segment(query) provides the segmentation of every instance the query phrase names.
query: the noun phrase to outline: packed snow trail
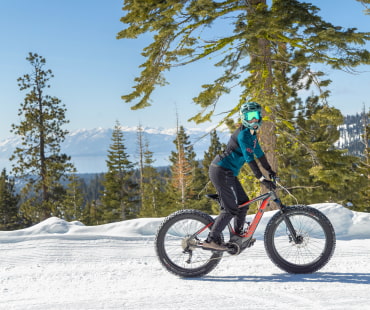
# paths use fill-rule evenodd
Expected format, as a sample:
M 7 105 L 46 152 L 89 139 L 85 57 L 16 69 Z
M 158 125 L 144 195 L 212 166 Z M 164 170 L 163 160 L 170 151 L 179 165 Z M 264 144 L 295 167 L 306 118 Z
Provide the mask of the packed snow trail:
M 141 219 L 91 227 L 75 222 L 69 223 L 57 218 L 52 218 L 27 229 L 10 232 L 0 232 L 1 255 L 0 260 L 0 309 L 35 309 L 39 310 L 68 309 L 192 309 L 281 309 L 366 309 L 369 301 L 370 267 L 370 214 L 353 212 L 334 204 L 315 205 L 328 216 L 334 225 L 338 238 L 335 254 L 327 266 L 315 274 L 303 275 L 292 275 L 281 271 L 270 261 L 265 252 L 262 238 L 264 226 L 273 213 L 267 212 L 257 234 L 257 241 L 255 245 L 238 256 L 225 256 L 215 270 L 205 277 L 192 279 L 181 279 L 167 272 L 160 264 L 155 254 L 154 245 L 155 232 L 162 219 Z

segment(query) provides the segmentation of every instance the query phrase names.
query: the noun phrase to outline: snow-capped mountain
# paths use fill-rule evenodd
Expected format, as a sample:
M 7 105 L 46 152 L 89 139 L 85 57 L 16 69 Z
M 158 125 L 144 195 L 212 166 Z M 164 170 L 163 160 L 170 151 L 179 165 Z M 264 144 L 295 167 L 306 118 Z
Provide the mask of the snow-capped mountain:
M 93 129 L 81 129 L 70 132 L 62 145 L 62 152 L 72 157 L 72 161 L 76 166 L 78 173 L 94 173 L 106 171 L 106 166 L 107 152 L 111 143 L 113 128 L 95 128 Z M 149 144 L 149 149 L 153 154 L 155 161 L 154 166 L 166 166 L 170 165 L 169 158 L 171 151 L 175 151 L 175 147 L 174 140 L 176 136 L 176 128 L 165 129 L 163 128 L 151 128 L 147 127 L 143 129 L 143 136 Z M 346 116 L 344 124 L 338 127 L 340 133 L 340 137 L 335 146 L 341 149 L 348 149 L 350 154 L 359 156 L 363 151 L 364 146 L 361 142 L 361 136 L 363 129 L 363 115 L 356 115 L 354 116 Z M 210 144 L 209 130 L 196 128 L 191 128 L 186 131 L 197 155 L 197 159 L 202 159 Z M 0 141 L 0 169 L 5 168 L 9 171 L 11 168 L 11 164 L 8 159 L 12 154 L 16 147 L 20 145 L 21 141 L 19 137 L 14 136 Z M 131 162 L 138 162 L 137 127 L 129 127 L 121 126 L 124 135 L 126 151 L 130 156 Z M 226 143 L 229 136 L 229 131 L 225 129 L 217 133 L 221 141 Z
M 67 135 L 62 147 L 62 152 L 70 156 L 79 173 L 93 173 L 106 171 L 106 166 L 107 152 L 111 143 L 113 128 L 96 128 L 94 129 L 83 129 L 72 131 Z M 167 129 L 159 128 L 143 128 L 143 137 L 149 142 L 149 149 L 153 154 L 155 161 L 154 166 L 165 166 L 169 165 L 169 157 L 171 153 L 175 148 L 174 140 L 176 136 L 176 128 Z M 207 130 L 195 129 L 185 129 L 197 155 L 197 159 L 202 159 L 205 151 L 207 150 L 210 144 L 210 137 Z M 5 168 L 10 171 L 11 164 L 8 160 L 16 147 L 20 145 L 21 141 L 19 137 L 14 136 L 0 141 L 0 169 Z M 138 159 L 137 127 L 121 127 L 124 135 L 124 144 L 132 162 L 136 162 Z M 226 141 L 229 134 L 220 132 L 219 136 L 222 142 Z

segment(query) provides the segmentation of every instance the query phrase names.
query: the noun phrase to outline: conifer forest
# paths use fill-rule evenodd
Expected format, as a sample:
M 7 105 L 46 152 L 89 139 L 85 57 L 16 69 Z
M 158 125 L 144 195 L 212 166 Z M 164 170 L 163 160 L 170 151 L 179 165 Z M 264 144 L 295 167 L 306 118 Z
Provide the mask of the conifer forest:
M 285 204 L 307 204 L 335 202 L 356 211 L 370 212 L 370 111 L 364 106 L 363 114 L 355 116 L 343 116 L 340 110 L 330 105 L 330 76 L 317 69 L 317 65 L 337 70 L 355 71 L 357 67 L 370 64 L 370 52 L 364 47 L 370 40 L 370 32 L 362 32 L 333 25 L 319 17 L 317 8 L 312 4 L 294 0 L 274 0 L 270 6 L 264 0 L 242 1 L 237 0 L 221 1 L 208 0 L 194 1 L 147 1 L 125 0 L 123 5 L 122 28 L 116 39 L 126 43 L 143 35 L 152 34 L 152 42 L 141 51 L 143 58 L 140 75 L 135 78 L 132 93 L 122 94 L 122 104 L 130 104 L 132 109 L 140 110 L 157 103 L 151 99 L 154 89 L 167 85 L 166 72 L 175 67 L 203 61 L 222 69 L 212 82 L 202 85 L 202 90 L 192 101 L 198 108 L 190 121 L 198 124 L 212 120 L 219 99 L 236 88 L 240 90 L 239 98 L 232 110 L 225 111 L 225 118 L 204 138 L 209 140 L 209 147 L 199 161 L 184 125 L 178 124 L 168 167 L 156 167 L 150 143 L 145 137 L 141 125 L 137 126 L 137 155 L 134 161 L 127 152 L 125 136 L 119 121 L 115 123 L 110 145 L 106 155 L 106 172 L 82 177 L 73 165 L 70 156 L 62 152 L 61 145 L 68 133 L 65 128 L 68 121 L 63 100 L 50 94 L 49 88 L 54 76 L 45 58 L 31 51 L 26 59 L 30 70 L 18 79 L 18 87 L 24 99 L 19 108 L 19 122 L 13 124 L 9 131 L 23 139 L 11 157 L 12 170 L 2 169 L 0 177 L 0 230 L 11 230 L 31 226 L 51 216 L 56 216 L 69 221 L 80 221 L 87 225 L 96 225 L 143 217 L 163 217 L 177 210 L 188 208 L 199 209 L 211 214 L 218 214 L 218 206 L 204 195 L 216 192 L 208 178 L 208 168 L 214 157 L 224 149 L 217 132 L 219 126 L 226 125 L 231 134 L 238 126 L 238 110 L 245 101 L 257 101 L 263 108 L 263 124 L 259 134 L 260 143 L 273 169 L 290 192 L 279 192 Z M 254 197 L 265 190 L 246 164 L 238 176 L 249 197 Z M 216 36 L 212 31 L 212 27 L 226 22 L 231 32 Z M 354 134 L 357 138 L 355 145 L 345 141 Z M 345 125 L 356 121 L 356 131 Z M 15 189 L 20 182 L 23 188 Z

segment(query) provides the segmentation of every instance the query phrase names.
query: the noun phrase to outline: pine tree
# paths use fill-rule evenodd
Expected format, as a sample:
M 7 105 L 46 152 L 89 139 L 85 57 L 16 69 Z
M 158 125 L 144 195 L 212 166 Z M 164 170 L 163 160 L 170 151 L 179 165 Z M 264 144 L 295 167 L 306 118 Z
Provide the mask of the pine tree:
M 144 145 L 143 154 L 144 158 L 143 162 L 142 181 L 141 185 L 142 189 L 142 201 L 140 213 L 140 217 L 157 217 L 162 216 L 163 201 L 165 201 L 164 193 L 163 189 L 164 187 L 164 183 L 162 178 L 158 172 L 153 166 L 154 161 L 153 158 L 153 153 L 149 149 L 149 144 L 147 140 Z
M 313 134 L 312 138 L 313 142 L 312 147 L 317 155 L 317 163 L 309 171 L 310 175 L 313 176 L 313 181 L 321 186 L 320 190 L 323 194 L 319 201 L 334 201 L 344 204 L 349 201 L 357 202 L 359 198 L 356 192 L 362 182 L 360 177 L 356 172 L 356 167 L 359 161 L 358 157 L 346 155 L 346 151 L 335 149 L 333 146 L 339 137 L 339 132 L 337 128 L 343 122 L 343 118 L 339 110 L 333 108 L 321 107 L 312 117 L 313 122 L 315 122 L 315 126 L 311 129 Z
M 361 188 L 362 180 L 356 169 L 359 158 L 346 154 L 346 150 L 335 149 L 334 144 L 339 138 L 338 126 L 343 123 L 343 117 L 339 110 L 320 104 L 317 95 L 308 98 L 304 106 L 300 103 L 297 108 L 299 112 L 297 118 L 294 117 L 295 113 L 287 118 L 291 124 L 290 132 L 286 131 L 278 137 L 278 142 L 281 146 L 278 151 L 279 165 L 279 175 L 286 186 L 298 201 L 286 194 L 283 200 L 287 203 L 317 203 L 333 201 L 344 204 L 348 202 L 356 203 L 360 200 L 356 189 Z
M 87 200 L 90 201 L 97 201 L 101 200 L 102 193 L 104 190 L 103 182 L 104 180 L 104 173 L 98 173 L 100 174 L 95 174 L 93 179 L 91 179 L 88 185 L 86 190 L 87 192 Z
M 21 220 L 18 212 L 18 208 L 19 196 L 15 192 L 15 188 L 14 179 L 10 179 L 7 174 L 5 169 L 3 169 L 0 176 L 0 230 L 11 230 L 16 229 L 21 227 Z
M 61 153 L 60 146 L 68 132 L 61 127 L 68 122 L 65 117 L 66 109 L 59 99 L 46 94 L 45 90 L 51 86 L 47 83 L 53 76 L 52 71 L 44 68 L 46 62 L 45 58 L 35 53 L 30 53 L 27 58 L 33 69 L 32 74 L 26 74 L 18 79 L 20 90 L 29 90 L 19 110 L 18 115 L 23 118 L 19 125 L 12 124 L 12 131 L 22 139 L 22 145 L 16 149 L 11 158 L 12 161 L 17 160 L 12 166 L 14 174 L 28 182 L 22 191 L 23 201 L 21 211 L 34 223 L 59 213 L 62 207 L 60 203 L 64 198 L 65 192 L 60 182 L 68 178 L 67 173 L 74 172 L 74 168 L 70 161 L 70 157 Z
M 103 215 L 103 209 L 102 204 L 100 200 L 92 200 L 87 202 L 84 208 L 82 218 L 82 222 L 87 225 L 98 225 L 106 223 L 104 220 Z
M 105 179 L 103 183 L 105 188 L 102 198 L 103 208 L 104 206 L 103 216 L 105 222 L 111 222 L 124 220 L 136 217 L 138 210 L 138 204 L 137 200 L 138 192 L 137 184 L 133 182 L 132 178 L 134 170 L 133 169 L 134 165 L 129 159 L 124 142 L 124 136 L 118 121 L 117 121 L 112 134 L 112 143 L 108 152 L 108 156 L 107 163 L 108 171 L 105 175 Z
M 184 126 L 178 126 L 175 140 L 173 141 L 176 147 L 176 151 L 172 151 L 170 156 L 171 168 L 171 186 L 169 190 L 169 194 L 172 194 L 175 203 L 179 206 L 174 209 L 184 209 L 186 200 L 188 199 L 190 194 L 192 183 L 193 163 L 195 155 L 193 148 L 189 140 L 189 136 L 185 132 Z
M 160 216 L 163 194 L 162 190 L 163 186 L 161 178 L 158 172 L 153 166 L 154 161 L 153 158 L 153 153 L 149 149 L 149 143 L 144 135 L 144 130 L 140 124 L 138 127 L 137 137 L 139 158 L 139 177 L 140 199 L 140 217 L 156 217 Z
M 171 163 L 171 182 L 167 190 L 168 201 L 166 203 L 172 211 L 187 208 L 192 208 L 207 211 L 211 211 L 210 204 L 204 196 L 205 192 L 205 187 L 208 181 L 208 174 L 205 175 L 201 166 L 200 165 L 200 161 L 196 159 L 196 154 L 187 134 L 183 126 L 177 127 L 177 132 L 175 140 L 173 141 L 176 146 L 176 151 L 172 151 L 170 159 Z
M 67 221 L 78 220 L 82 221 L 83 217 L 83 212 L 85 203 L 82 189 L 83 183 L 81 179 L 79 179 L 75 174 L 70 176 L 70 181 L 67 186 L 65 198 L 63 202 L 63 213 L 61 217 Z
M 251 100 L 261 103 L 264 108 L 265 121 L 262 127 L 261 143 L 274 170 L 278 167 L 275 152 L 277 148 L 276 125 L 276 117 L 285 86 L 292 81 L 296 83 L 297 89 L 310 89 L 312 85 L 318 85 L 321 99 L 325 100 L 329 94 L 322 89 L 330 82 L 323 79 L 324 72 L 310 69 L 313 64 L 318 64 L 336 69 L 351 70 L 361 64 L 370 63 L 370 52 L 361 47 L 370 39 L 370 33 L 357 32 L 354 28 L 344 29 L 323 20 L 318 14 L 319 9 L 312 4 L 293 0 L 273 0 L 269 7 L 266 0 L 241 1 L 237 0 L 224 1 L 202 0 L 184 1 L 170 0 L 161 2 L 125 0 L 123 9 L 128 13 L 120 20 L 128 26 L 118 34 L 118 38 L 134 38 L 153 31 L 153 42 L 144 48 L 143 55 L 145 59 L 140 77 L 135 78 L 136 84 L 132 92 L 121 97 L 127 102 L 133 102 L 132 110 L 146 107 L 155 88 L 166 84 L 164 72 L 173 68 L 206 59 L 217 67 L 224 68 L 220 76 L 210 83 L 202 85 L 203 90 L 193 101 L 201 107 L 201 111 L 191 119 L 197 122 L 210 120 L 221 95 L 230 93 L 232 87 L 240 86 L 239 101 L 226 117 L 234 115 L 243 102 Z M 214 31 L 213 27 L 221 26 L 225 29 L 230 25 L 230 33 Z M 219 55 L 224 55 L 221 60 Z
M 370 0 L 356 0 L 361 3 L 362 3 L 365 9 L 364 8 L 364 13 L 368 15 L 370 15 Z
M 364 145 L 364 151 L 359 164 L 357 168 L 357 173 L 363 177 L 361 186 L 358 190 L 359 200 L 355 206 L 357 211 L 370 212 L 370 148 L 369 144 L 370 140 L 370 121 L 369 123 L 370 115 L 370 109 L 368 113 L 365 113 L 365 108 L 364 106 L 363 117 L 363 129 L 362 142 Z
M 176 147 L 176 151 L 171 151 L 170 162 L 172 163 L 170 168 L 171 172 L 169 183 L 166 189 L 166 200 L 164 204 L 166 206 L 163 211 L 165 215 L 178 209 L 191 208 L 195 208 L 202 209 L 204 204 L 200 199 L 200 195 L 205 185 L 205 179 L 198 161 L 197 161 L 193 146 L 189 140 L 189 136 L 187 135 L 183 126 L 178 126 L 175 140 L 173 141 Z
M 216 155 L 221 154 L 226 145 L 221 143 L 216 131 L 217 130 L 212 130 L 210 133 L 210 145 L 208 149 L 204 154 L 204 157 L 202 162 L 204 171 L 204 172 L 207 176 L 208 174 L 209 167 L 212 161 L 216 156 Z
M 141 210 L 143 206 L 144 200 L 144 156 L 145 152 L 144 147 L 144 131 L 140 123 L 137 129 L 137 142 L 139 161 L 138 163 L 139 167 L 139 180 L 140 200 L 140 207 L 139 209 L 141 214 Z

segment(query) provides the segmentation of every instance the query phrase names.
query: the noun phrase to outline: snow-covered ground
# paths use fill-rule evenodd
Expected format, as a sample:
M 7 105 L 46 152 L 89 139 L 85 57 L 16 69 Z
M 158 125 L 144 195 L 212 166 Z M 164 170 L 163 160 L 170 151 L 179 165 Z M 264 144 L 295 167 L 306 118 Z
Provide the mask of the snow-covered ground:
M 208 275 L 202 278 L 182 279 L 167 272 L 161 265 L 156 256 L 153 243 L 157 227 L 163 219 L 140 219 L 98 226 L 85 226 L 79 222 L 67 222 L 57 218 L 51 218 L 30 228 L 9 232 L 0 232 L 0 310 L 17 309 L 21 310 L 30 309 L 44 310 L 64 309 L 213 309 L 370 309 L 370 214 L 353 212 L 337 204 L 313 205 L 326 214 L 333 223 L 337 236 L 337 246 L 334 256 L 326 266 L 315 274 L 301 275 L 291 275 L 280 270 L 270 261 L 265 252 L 262 238 L 265 225 L 273 212 L 266 213 L 256 233 L 257 241 L 255 245 L 238 256 L 225 255 L 219 265 Z

